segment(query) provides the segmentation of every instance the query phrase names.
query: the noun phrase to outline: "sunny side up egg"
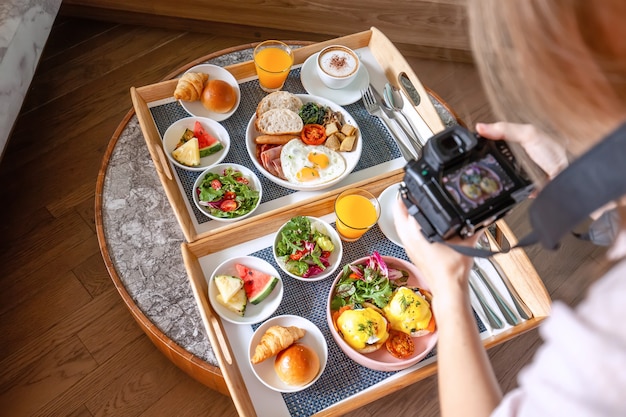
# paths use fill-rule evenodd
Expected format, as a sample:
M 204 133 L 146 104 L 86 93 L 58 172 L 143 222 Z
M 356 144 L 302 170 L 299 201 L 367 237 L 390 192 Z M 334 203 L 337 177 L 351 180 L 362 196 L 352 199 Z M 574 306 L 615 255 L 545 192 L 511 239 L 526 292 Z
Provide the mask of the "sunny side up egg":
M 321 145 L 314 146 L 304 144 L 300 139 L 293 139 L 283 146 L 281 153 L 281 164 L 284 176 L 288 181 L 292 183 L 313 185 L 331 181 L 342 175 L 346 169 L 346 164 L 345 160 L 339 153 Z

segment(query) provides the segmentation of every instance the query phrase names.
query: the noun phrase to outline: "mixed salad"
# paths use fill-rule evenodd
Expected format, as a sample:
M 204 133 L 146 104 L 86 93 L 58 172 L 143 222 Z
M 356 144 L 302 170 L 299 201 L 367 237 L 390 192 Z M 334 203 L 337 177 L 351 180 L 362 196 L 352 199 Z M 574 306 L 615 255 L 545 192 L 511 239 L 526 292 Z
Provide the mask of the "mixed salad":
M 281 230 L 278 237 L 275 249 L 278 256 L 284 263 L 287 271 L 297 276 L 305 278 L 313 277 L 320 274 L 330 265 L 329 258 L 335 248 L 333 243 L 329 236 L 317 230 L 313 229 L 309 218 L 304 216 L 299 216 L 291 219 Z
M 349 264 L 344 266 L 342 273 L 335 287 L 335 292 L 331 304 L 331 310 L 337 310 L 346 305 L 361 305 L 365 302 L 374 303 L 377 307 L 382 308 L 387 305 L 395 288 L 406 285 L 409 275 L 407 271 L 388 267 L 378 252 L 374 252 L 368 258 L 365 264 Z
M 259 200 L 259 191 L 252 189 L 249 185 L 249 180 L 239 171 L 232 168 L 226 168 L 222 174 L 212 173 L 207 173 L 196 190 L 198 194 L 199 202 L 212 216 L 220 218 L 232 218 L 239 217 L 248 213 L 255 208 Z

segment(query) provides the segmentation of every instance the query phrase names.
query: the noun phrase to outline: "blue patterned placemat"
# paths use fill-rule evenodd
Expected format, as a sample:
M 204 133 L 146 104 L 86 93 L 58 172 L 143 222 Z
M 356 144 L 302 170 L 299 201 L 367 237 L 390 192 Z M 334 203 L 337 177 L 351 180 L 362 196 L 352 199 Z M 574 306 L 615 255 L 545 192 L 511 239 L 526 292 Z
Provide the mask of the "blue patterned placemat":
M 246 129 L 251 118 L 255 113 L 258 102 L 266 95 L 259 86 L 257 79 L 240 84 L 241 95 L 242 99 L 238 108 L 228 119 L 220 122 L 230 135 L 231 145 L 229 152 L 224 161 L 243 165 L 251 169 L 260 179 L 263 191 L 262 203 L 276 199 L 295 192 L 278 185 L 266 178 L 253 164 L 246 149 Z M 369 115 L 365 109 L 361 101 L 343 107 L 355 120 L 359 126 L 364 143 L 362 155 L 353 172 L 372 167 L 400 157 L 400 153 L 394 140 L 378 119 Z M 161 138 L 169 126 L 177 120 L 190 116 L 177 101 L 149 108 Z M 188 200 L 199 225 L 211 221 L 208 217 L 201 213 L 192 201 L 193 184 L 201 173 L 174 167 L 183 187 L 184 195 Z M 284 90 L 297 94 L 307 94 L 300 80 L 300 67 L 292 70 L 284 86 Z
M 328 349 L 328 359 L 326 367 L 319 380 L 309 388 L 295 393 L 283 393 L 282 395 L 291 416 L 299 417 L 309 416 L 382 381 L 395 373 L 377 371 L 361 366 L 349 358 L 334 341 L 327 323 L 326 314 L 327 297 L 331 290 L 333 277 L 319 281 L 306 282 L 294 279 L 282 274 L 284 290 L 283 301 L 272 317 L 288 314 L 301 316 L 309 320 L 319 328 L 327 341 Z M 344 249 L 340 267 L 357 259 L 367 256 L 376 251 L 383 255 L 408 260 L 405 250 L 387 239 L 377 225 L 356 242 L 343 243 Z M 268 261 L 280 272 L 280 267 L 275 263 L 271 246 L 250 254 Z M 476 323 L 481 333 L 486 329 L 475 314 Z M 436 354 L 434 349 L 423 361 Z M 254 329 L 258 328 L 262 323 L 251 326 Z

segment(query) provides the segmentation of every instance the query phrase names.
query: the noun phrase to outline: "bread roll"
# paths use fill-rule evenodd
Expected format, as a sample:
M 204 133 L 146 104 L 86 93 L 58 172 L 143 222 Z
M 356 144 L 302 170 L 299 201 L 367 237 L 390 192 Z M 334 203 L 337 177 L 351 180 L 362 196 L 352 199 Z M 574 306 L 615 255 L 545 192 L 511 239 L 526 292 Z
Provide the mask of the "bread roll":
M 256 113 L 257 118 L 269 110 L 281 108 L 288 109 L 297 113 L 303 104 L 300 98 L 290 92 L 284 91 L 277 91 L 267 95 L 258 103 Z
M 300 343 L 296 343 L 279 353 L 276 357 L 274 367 L 279 378 L 287 384 L 293 386 L 300 386 L 305 385 L 312 381 L 317 375 L 320 369 L 320 363 L 319 358 L 315 351 L 309 347 Z
M 237 95 L 235 89 L 230 84 L 225 81 L 216 79 L 211 79 L 206 84 L 202 93 L 201 100 L 204 107 L 210 111 L 218 113 L 227 113 L 233 108 L 237 100 Z
M 298 137 L 304 125 L 302 120 L 296 112 L 288 109 L 281 108 L 279 109 L 271 109 L 262 114 L 255 122 L 255 125 L 258 131 L 266 135 L 273 135 L 294 134 Z

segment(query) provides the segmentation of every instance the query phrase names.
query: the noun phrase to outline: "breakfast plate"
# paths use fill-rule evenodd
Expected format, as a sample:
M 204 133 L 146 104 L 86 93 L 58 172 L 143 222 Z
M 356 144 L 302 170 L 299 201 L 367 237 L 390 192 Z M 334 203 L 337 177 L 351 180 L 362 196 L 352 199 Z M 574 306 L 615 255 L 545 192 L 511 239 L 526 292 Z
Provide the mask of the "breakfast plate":
M 193 67 L 185 72 L 196 72 L 208 74 L 210 80 L 218 79 L 228 82 L 234 89 L 237 97 L 236 102 L 232 109 L 226 113 L 219 113 L 211 111 L 204 107 L 201 101 L 190 101 L 178 100 L 185 111 L 193 116 L 209 118 L 218 122 L 228 119 L 237 109 L 241 99 L 241 95 L 239 85 L 234 76 L 227 70 L 216 65 L 208 64 L 201 64 Z
M 348 105 L 354 103 L 360 99 L 362 95 L 361 93 L 369 84 L 369 75 L 367 70 L 362 63 L 359 67 L 357 75 L 353 82 L 343 89 L 331 89 L 324 84 L 317 73 L 316 66 L 316 60 L 318 55 L 317 53 L 307 58 L 301 68 L 301 81 L 303 86 L 308 93 L 312 95 L 322 97 L 332 101 L 340 105 Z
M 380 195 L 378 199 L 381 207 L 381 214 L 378 221 L 379 227 L 385 236 L 392 242 L 398 246 L 403 247 L 402 243 L 397 233 L 394 222 L 393 216 L 395 203 L 396 205 L 399 187 L 399 182 L 386 188 Z
M 319 360 L 319 369 L 316 376 L 309 382 L 304 385 L 292 385 L 288 384 L 280 378 L 275 370 L 275 358 L 272 357 L 256 364 L 250 364 L 254 373 L 261 382 L 270 389 L 280 392 L 295 392 L 300 391 L 314 384 L 319 378 L 323 372 L 327 363 L 328 357 L 328 349 L 324 335 L 316 325 L 307 319 L 296 315 L 281 315 L 272 318 L 266 321 L 261 325 L 257 329 L 250 340 L 248 347 L 248 354 L 251 359 L 254 355 L 255 350 L 265 332 L 272 326 L 280 326 L 284 327 L 295 326 L 305 331 L 304 336 L 295 342 L 309 347 L 316 353 Z
M 349 152 L 337 152 L 342 156 L 345 161 L 345 170 L 338 176 L 333 179 L 326 182 L 320 182 L 313 184 L 291 182 L 280 178 L 272 174 L 267 170 L 263 166 L 257 157 L 257 145 L 254 138 L 262 134 L 255 128 L 256 114 L 252 116 L 247 126 L 246 133 L 246 148 L 251 159 L 256 168 L 267 178 L 276 184 L 292 190 L 305 191 L 314 191 L 328 188 L 340 182 L 352 172 L 361 157 L 363 143 L 362 133 L 355 119 L 342 107 L 331 101 L 321 97 L 303 94 L 295 94 L 301 99 L 303 103 L 313 102 L 323 106 L 329 107 L 332 111 L 340 113 L 344 122 L 356 127 L 356 143 L 354 149 Z

